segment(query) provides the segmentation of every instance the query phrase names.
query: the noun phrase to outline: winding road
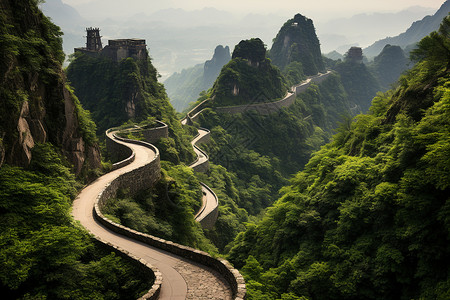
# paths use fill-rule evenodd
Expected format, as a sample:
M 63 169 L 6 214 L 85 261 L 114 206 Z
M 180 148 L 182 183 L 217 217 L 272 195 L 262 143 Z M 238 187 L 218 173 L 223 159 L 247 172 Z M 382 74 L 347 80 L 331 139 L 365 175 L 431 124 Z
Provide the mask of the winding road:
M 155 158 L 155 152 L 150 149 L 143 146 L 117 141 L 132 149 L 135 155 L 134 161 L 128 165 L 104 175 L 82 190 L 73 203 L 72 215 L 77 220 L 91 233 L 98 239 L 103 242 L 107 242 L 135 256 L 156 267 L 162 274 L 162 285 L 159 299 L 232 299 L 232 293 L 230 288 L 224 279 L 216 272 L 209 268 L 162 250 L 150 246 L 140 242 L 116 233 L 108 229 L 102 225 L 94 218 L 93 211 L 94 204 L 97 197 L 107 185 L 120 175 L 143 166 Z M 114 132 L 110 132 L 110 137 L 113 137 Z

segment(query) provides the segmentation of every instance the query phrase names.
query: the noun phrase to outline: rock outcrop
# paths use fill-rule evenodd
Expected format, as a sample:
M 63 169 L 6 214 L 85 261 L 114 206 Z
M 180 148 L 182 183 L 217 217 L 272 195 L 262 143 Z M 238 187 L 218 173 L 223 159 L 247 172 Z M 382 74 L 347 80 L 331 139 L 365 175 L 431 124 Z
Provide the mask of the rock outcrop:
M 0 47 L 0 53 L 4 59 L 0 63 L 0 96 L 2 100 L 0 111 L 0 166 L 4 163 L 25 167 L 29 165 L 32 158 L 32 148 L 38 143 L 51 143 L 61 150 L 73 165 L 75 174 L 79 174 L 84 166 L 91 168 L 100 168 L 100 154 L 98 146 L 94 140 L 87 140 L 88 130 L 82 123 L 89 123 L 88 119 L 80 120 L 87 115 L 79 104 L 77 99 L 66 89 L 66 83 L 62 68 L 64 57 L 62 50 L 59 28 L 53 24 L 33 5 L 25 1 L 1 0 L 0 5 L 2 12 L 2 17 L 0 21 L 0 32 L 2 43 Z
M 320 47 L 320 43 L 317 37 L 314 26 L 313 21 L 297 13 L 294 18 L 287 21 L 282 27 L 274 40 L 269 56 L 272 60 L 272 62 L 282 70 L 290 64 L 294 62 L 299 62 L 302 64 L 305 75 L 313 75 L 325 71 L 325 67 L 322 58 Z

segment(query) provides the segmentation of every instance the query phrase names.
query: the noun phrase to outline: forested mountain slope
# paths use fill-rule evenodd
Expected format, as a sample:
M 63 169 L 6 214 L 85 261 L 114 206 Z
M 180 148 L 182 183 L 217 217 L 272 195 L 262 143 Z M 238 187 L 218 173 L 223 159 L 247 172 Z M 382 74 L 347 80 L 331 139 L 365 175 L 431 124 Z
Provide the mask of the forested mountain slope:
M 312 20 L 305 17 L 300 14 L 296 14 L 293 19 L 288 20 L 282 27 L 274 40 L 269 56 L 275 65 L 284 70 L 294 63 L 301 63 L 304 75 L 314 75 L 325 70 L 320 49 L 320 43 L 316 35 L 314 26 Z
M 375 74 L 375 76 L 378 80 L 383 91 L 390 89 L 391 85 L 395 83 L 403 72 L 408 68 L 409 61 L 406 56 L 403 50 L 400 46 L 394 46 L 387 44 L 383 49 L 379 55 L 375 57 L 371 67 Z
M 189 104 L 196 101 L 199 96 L 200 92 L 205 91 L 212 87 L 223 66 L 230 61 L 231 57 L 229 48 L 228 46 L 224 47 L 220 45 L 215 48 L 215 50 L 212 59 L 207 61 L 203 64 L 199 64 L 190 68 L 184 69 L 179 73 L 174 73 L 163 82 L 172 104 L 176 110 L 180 112 L 188 108 Z
M 245 275 L 250 299 L 446 299 L 449 295 L 449 249 L 450 161 L 450 42 L 449 37 L 450 21 L 447 17 L 438 33 L 433 33 L 422 40 L 412 57 L 417 62 L 416 66 L 400 79 L 399 87 L 374 98 L 369 114 L 357 116 L 354 122 L 343 123 L 331 142 L 315 153 L 303 171 L 295 175 L 290 186 L 283 188 L 281 197 L 258 224 L 248 224 L 247 231 L 238 236 L 228 257 Z
M 258 102 L 265 102 L 280 99 L 285 95 L 287 88 L 285 81 L 278 68 L 271 64 L 270 60 L 266 56 L 266 49 L 264 43 L 258 38 L 251 38 L 253 39 L 241 41 L 235 48 L 232 55 L 232 60 L 223 67 L 220 74 L 215 82 L 212 90 L 208 96 L 211 98 L 213 106 L 243 105 Z
M 103 56 L 91 56 L 80 53 L 75 53 L 75 57 L 67 69 L 67 76 L 74 88 L 76 93 L 84 107 L 90 111 L 98 127 L 98 134 L 102 134 L 106 129 L 121 125 L 126 122 L 140 122 L 157 119 L 166 123 L 169 127 L 169 138 L 156 145 L 160 150 L 163 156 L 171 153 L 174 164 L 180 161 L 189 162 L 193 160 L 194 155 L 190 142 L 190 137 L 186 135 L 168 98 L 163 85 L 157 81 L 157 72 L 147 54 L 146 59 L 141 60 L 128 57 L 118 62 Z
M 362 113 L 367 112 L 371 104 L 372 99 L 381 88 L 377 80 L 370 70 L 364 62 L 346 58 L 343 62 L 338 62 L 334 68 L 341 78 L 341 81 L 348 95 L 350 101 L 355 112 Z
M 3 299 L 135 299 L 151 286 L 151 282 L 141 278 L 152 278 L 151 274 L 139 269 L 92 240 L 90 236 L 75 223 L 69 213 L 72 200 L 85 179 L 94 177 L 100 166 L 100 159 L 94 124 L 65 81 L 61 65 L 64 59 L 59 28 L 50 22 L 39 10 L 34 0 L 0 0 L 0 100 L 0 250 L 0 294 Z M 76 181 L 74 172 L 78 175 L 80 182 Z
M 404 48 L 417 43 L 424 37 L 428 35 L 433 31 L 438 29 L 442 21 L 450 12 L 450 1 L 447 0 L 433 16 L 427 16 L 420 20 L 413 23 L 406 31 L 397 36 L 393 37 L 388 37 L 376 42 L 372 45 L 364 49 L 367 56 L 372 57 L 377 56 L 387 44 L 400 46 Z

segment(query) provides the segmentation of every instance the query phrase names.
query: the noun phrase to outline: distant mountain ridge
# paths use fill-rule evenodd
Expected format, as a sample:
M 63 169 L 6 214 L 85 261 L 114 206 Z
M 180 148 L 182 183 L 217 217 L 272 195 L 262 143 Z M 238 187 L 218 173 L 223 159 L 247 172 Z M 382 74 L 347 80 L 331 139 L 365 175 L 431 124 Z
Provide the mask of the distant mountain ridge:
M 184 69 L 179 73 L 174 73 L 164 82 L 167 92 L 172 104 L 177 111 L 182 111 L 188 107 L 190 102 L 195 102 L 199 96 L 200 92 L 207 90 L 212 87 L 223 66 L 230 61 L 231 58 L 229 46 L 218 45 L 215 49 L 212 59 L 207 61 L 203 64 L 198 64 L 190 68 Z
M 433 16 L 427 16 L 421 20 L 413 23 L 405 32 L 395 37 L 388 37 L 384 39 L 380 40 L 376 42 L 370 46 L 364 49 L 364 54 L 369 57 L 373 57 L 379 54 L 382 50 L 387 44 L 397 45 L 403 48 L 415 43 L 419 42 L 422 38 L 426 36 L 432 32 L 438 30 L 441 23 L 444 18 L 449 14 L 450 10 L 450 1 L 447 0 Z

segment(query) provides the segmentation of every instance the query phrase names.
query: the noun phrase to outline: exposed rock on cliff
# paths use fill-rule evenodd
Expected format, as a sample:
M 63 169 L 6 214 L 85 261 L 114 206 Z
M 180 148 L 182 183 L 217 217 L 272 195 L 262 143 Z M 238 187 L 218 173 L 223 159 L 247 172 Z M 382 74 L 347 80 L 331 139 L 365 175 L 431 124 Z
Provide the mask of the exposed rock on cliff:
M 67 77 L 75 89 L 75 93 L 84 107 L 90 111 L 98 127 L 98 133 L 102 134 L 109 128 L 121 125 L 126 122 L 145 122 L 151 119 L 161 120 L 169 126 L 169 138 L 157 145 L 162 154 L 162 159 L 168 159 L 177 164 L 181 160 L 187 162 L 194 160 L 194 153 L 188 136 L 183 135 L 183 130 L 174 110 L 169 101 L 163 85 L 158 82 L 158 73 L 146 51 L 144 57 L 128 57 L 118 61 L 107 56 L 99 55 L 93 55 L 77 52 L 67 69 Z M 170 152 L 171 160 L 166 156 Z
M 290 64 L 294 62 L 299 62 L 302 64 L 304 74 L 309 75 L 313 75 L 326 70 L 322 58 L 319 40 L 318 40 L 312 20 L 305 17 L 298 13 L 294 18 L 287 21 L 282 27 L 274 40 L 269 56 L 274 64 L 283 70 Z
M 219 75 L 220 71 L 225 64 L 228 63 L 231 58 L 230 51 L 228 46 L 224 47 L 220 45 L 215 48 L 214 54 L 211 60 L 206 61 L 204 65 L 204 69 L 203 78 L 204 86 L 211 87 L 218 75 Z
M 211 95 L 214 106 L 240 105 L 248 103 L 273 101 L 284 96 L 287 89 L 285 81 L 278 68 L 274 67 L 266 56 L 266 49 L 264 44 L 259 38 L 241 41 L 234 49 L 231 61 L 223 67 L 221 72 L 215 83 Z
M 94 126 L 88 115 L 81 107 L 78 101 L 66 88 L 65 78 L 62 69 L 62 64 L 64 57 L 61 44 L 61 33 L 58 27 L 53 24 L 39 11 L 35 5 L 29 5 L 28 1 L 0 0 L 1 13 L 0 20 L 0 51 L 2 58 L 0 65 L 0 97 L 2 101 L 0 108 L 0 145 L 0 165 L 4 162 L 13 165 L 26 167 L 31 162 L 31 150 L 36 144 L 49 142 L 61 149 L 73 165 L 76 174 L 80 173 L 84 165 L 94 168 L 100 167 L 100 157 L 99 150 L 91 131 Z M 73 146 L 75 141 L 79 145 L 84 146 Z

